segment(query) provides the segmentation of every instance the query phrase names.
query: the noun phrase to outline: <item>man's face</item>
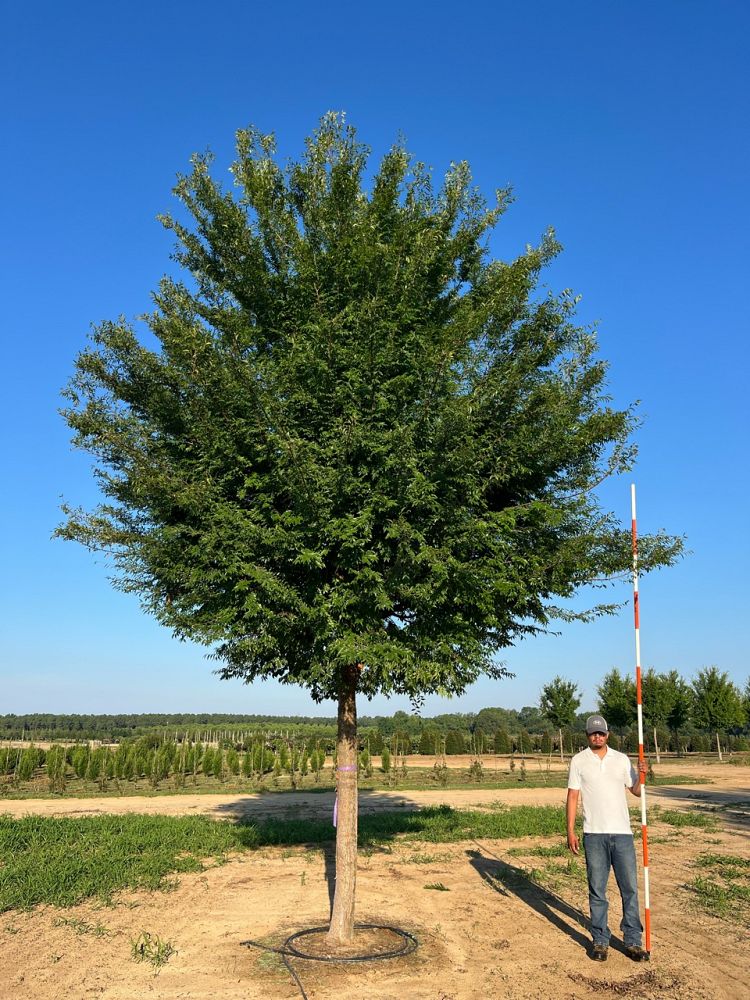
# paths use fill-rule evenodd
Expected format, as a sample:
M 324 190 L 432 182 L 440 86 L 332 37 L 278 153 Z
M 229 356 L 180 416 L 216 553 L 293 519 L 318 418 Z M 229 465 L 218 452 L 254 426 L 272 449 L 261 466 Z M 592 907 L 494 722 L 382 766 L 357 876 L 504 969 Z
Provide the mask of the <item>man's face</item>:
M 598 731 L 587 735 L 589 747 L 594 751 L 600 750 L 607 745 L 608 737 L 608 733 Z

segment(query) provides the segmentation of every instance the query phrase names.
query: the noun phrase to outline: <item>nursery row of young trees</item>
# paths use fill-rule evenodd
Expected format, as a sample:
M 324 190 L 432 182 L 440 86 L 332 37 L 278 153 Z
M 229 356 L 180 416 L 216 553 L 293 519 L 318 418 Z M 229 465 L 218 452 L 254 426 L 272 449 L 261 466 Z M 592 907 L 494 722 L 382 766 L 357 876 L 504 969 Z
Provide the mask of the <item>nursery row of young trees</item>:
M 241 752 L 233 746 L 212 746 L 184 741 L 180 743 L 168 740 L 155 745 L 150 737 L 133 741 L 123 741 L 118 747 L 55 744 L 47 750 L 32 745 L 24 748 L 8 747 L 0 749 L 0 773 L 16 784 L 29 781 L 37 775 L 45 775 L 51 791 L 62 792 L 72 777 L 97 783 L 104 792 L 111 780 L 136 783 L 146 779 L 154 788 L 169 777 L 178 789 L 190 782 L 197 783 L 199 777 L 223 780 L 240 777 L 259 781 L 268 774 L 275 780 L 287 773 L 293 787 L 309 774 L 318 782 L 326 760 L 326 749 L 317 743 L 289 743 L 280 739 L 273 747 L 259 740 Z

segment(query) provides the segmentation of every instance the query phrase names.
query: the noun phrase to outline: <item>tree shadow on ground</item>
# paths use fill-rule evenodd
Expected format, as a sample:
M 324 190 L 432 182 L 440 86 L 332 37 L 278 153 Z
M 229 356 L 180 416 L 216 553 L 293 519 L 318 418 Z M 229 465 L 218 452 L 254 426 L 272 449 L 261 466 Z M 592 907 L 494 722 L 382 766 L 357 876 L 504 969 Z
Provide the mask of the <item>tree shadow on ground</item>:
M 591 948 L 591 939 L 588 933 L 589 922 L 583 912 L 549 890 L 542 887 L 532 881 L 524 870 L 505 861 L 494 855 L 487 857 L 479 850 L 467 850 L 467 854 L 471 865 L 485 882 L 495 891 L 505 896 L 515 896 L 586 950 Z M 610 947 L 624 953 L 624 944 L 613 935 L 610 940 Z M 578 927 L 587 932 L 582 934 Z
M 240 821 L 256 820 L 261 821 L 272 818 L 287 819 L 303 818 L 314 821 L 332 817 L 335 791 L 330 789 L 300 791 L 258 792 L 239 796 L 233 801 L 220 803 L 214 807 L 215 814 L 235 818 Z M 417 811 L 424 807 L 423 803 L 411 797 L 409 792 L 398 789 L 388 790 L 359 789 L 359 816 L 380 812 Z

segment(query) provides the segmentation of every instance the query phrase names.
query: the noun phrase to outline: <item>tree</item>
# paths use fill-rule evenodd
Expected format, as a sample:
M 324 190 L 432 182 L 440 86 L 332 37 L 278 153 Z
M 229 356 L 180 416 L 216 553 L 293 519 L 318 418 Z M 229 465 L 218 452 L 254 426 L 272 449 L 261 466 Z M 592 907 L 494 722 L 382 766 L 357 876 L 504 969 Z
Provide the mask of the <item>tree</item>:
M 666 674 L 659 674 L 650 668 L 642 674 L 642 709 L 644 721 L 652 727 L 657 764 L 661 763 L 660 758 L 660 751 L 657 733 L 657 727 L 666 725 L 674 707 L 675 701 L 678 697 L 678 688 L 675 682 L 676 673 Z
M 466 748 L 464 734 L 457 730 L 452 730 L 447 733 L 445 744 L 445 753 L 448 755 L 460 755 L 466 753 Z
M 730 681 L 727 672 L 720 672 L 716 666 L 711 666 L 700 671 L 692 684 L 694 699 L 694 712 L 693 717 L 696 725 L 715 733 L 719 760 L 722 760 L 720 732 L 735 726 L 742 726 L 745 720 L 741 691 Z
M 508 733 L 505 729 L 500 729 L 495 734 L 494 748 L 496 754 L 508 754 L 511 749 L 510 739 Z
M 145 322 L 158 347 L 147 346 L 127 321 L 101 323 L 77 360 L 65 414 L 77 445 L 93 454 L 104 503 L 90 512 L 67 506 L 59 534 L 110 554 L 118 587 L 140 596 L 143 606 L 178 637 L 207 644 L 223 678 L 277 678 L 338 702 L 336 884 L 328 942 L 334 948 L 353 937 L 357 830 L 357 696 L 405 694 L 418 703 L 427 693 L 458 694 L 481 675 L 506 676 L 495 655 L 520 637 L 546 631 L 555 618 L 586 620 L 614 609 L 610 603 L 575 612 L 559 606 L 586 584 L 610 579 L 630 566 L 630 535 L 599 504 L 594 487 L 606 476 L 630 467 L 635 412 L 610 408 L 594 332 L 576 325 L 574 296 L 537 293 L 539 275 L 561 249 L 552 232 L 511 263 L 489 259 L 488 238 L 511 200 L 504 190 L 489 207 L 474 188 L 466 162 L 451 166 L 439 191 L 400 143 L 386 154 L 366 191 L 368 152 L 341 115 L 327 114 L 299 159 L 282 169 L 276 162 L 274 139 L 251 128 L 237 132 L 236 196 L 211 179 L 211 157 L 198 155 L 175 189 L 191 223 L 162 218 L 178 240 L 174 258 L 188 279 L 163 278 Z M 680 552 L 681 541 L 661 534 L 640 540 L 641 569 L 670 563 Z
M 610 672 L 606 674 L 602 682 L 597 688 L 597 693 L 599 700 L 599 709 L 609 724 L 622 732 L 635 720 L 637 713 L 635 682 L 629 677 L 622 676 L 617 668 L 613 668 Z
M 419 753 L 423 755 L 434 755 L 439 753 L 442 740 L 441 733 L 436 729 L 432 727 L 427 727 L 421 733 L 419 745 Z
M 542 688 L 540 699 L 540 712 L 558 729 L 560 744 L 560 758 L 564 762 L 564 755 L 562 729 L 573 725 L 576 716 L 576 712 L 581 703 L 581 697 L 575 682 L 565 680 L 558 675 L 549 683 Z
M 691 719 L 693 708 L 693 693 L 691 688 L 675 669 L 666 674 L 666 678 L 672 689 L 671 707 L 666 722 L 668 728 L 678 748 L 678 752 L 682 753 L 680 739 L 681 732 Z

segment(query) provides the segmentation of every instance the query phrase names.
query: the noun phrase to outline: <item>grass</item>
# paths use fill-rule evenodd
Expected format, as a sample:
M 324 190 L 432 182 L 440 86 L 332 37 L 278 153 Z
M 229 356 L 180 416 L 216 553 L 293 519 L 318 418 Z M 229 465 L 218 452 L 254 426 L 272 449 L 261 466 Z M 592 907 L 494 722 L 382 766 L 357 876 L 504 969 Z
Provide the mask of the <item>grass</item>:
M 568 855 L 568 847 L 564 844 L 548 846 L 537 846 L 528 848 L 518 847 L 509 849 L 506 853 L 511 856 L 532 857 L 541 857 L 545 858 L 556 857 L 562 857 Z
M 270 820 L 260 823 L 219 822 L 206 817 L 172 817 L 133 815 L 71 818 L 27 817 L 18 820 L 0 814 L 0 911 L 29 908 L 42 902 L 66 908 L 92 897 L 110 903 L 115 892 L 127 889 L 174 889 L 173 874 L 202 871 L 208 858 L 220 863 L 229 853 L 273 846 L 323 844 L 331 841 L 335 833 L 329 821 L 292 821 Z M 384 813 L 359 817 L 359 842 L 361 847 L 383 844 L 396 837 L 417 843 L 447 843 L 476 838 L 507 839 L 531 836 L 560 836 L 564 826 L 564 809 L 555 807 L 515 807 L 496 814 L 455 810 L 443 805 L 412 813 Z
M 395 863 L 404 864 L 429 865 L 434 864 L 444 863 L 452 860 L 453 856 L 450 852 L 445 852 L 436 854 L 416 853 L 396 861 Z
M 667 810 L 656 806 L 651 809 L 651 819 L 676 828 L 697 828 L 709 831 L 715 831 L 718 827 L 716 816 L 700 811 Z
M 77 935 L 92 935 L 96 937 L 105 937 L 112 934 L 111 930 L 99 922 L 95 924 L 90 923 L 81 919 L 73 918 L 59 918 L 54 921 L 54 926 L 67 926 L 74 930 Z
M 587 879 L 585 866 L 575 858 L 570 858 L 566 863 L 549 862 L 541 868 L 531 868 L 526 873 L 528 878 L 540 886 L 555 890 L 572 880 L 577 883 L 585 884 Z
M 27 908 L 41 902 L 70 907 L 91 896 L 108 901 L 114 892 L 127 888 L 158 889 L 167 875 L 176 872 L 198 871 L 203 867 L 200 859 L 227 852 L 239 847 L 237 830 L 229 824 L 207 821 L 202 817 L 151 817 L 130 815 L 121 817 L 109 816 L 83 817 L 79 819 L 28 817 L 18 820 L 0 816 L 0 856 L 5 860 L 0 869 L 0 911 L 16 908 Z
M 444 892 L 451 891 L 441 882 L 434 882 L 426 884 L 423 888 L 427 890 L 434 890 Z
M 137 938 L 131 941 L 131 956 L 136 962 L 148 961 L 158 972 L 162 967 L 176 951 L 171 942 L 165 941 L 158 935 L 154 935 L 144 930 Z
M 696 859 L 695 866 L 706 872 L 696 878 L 685 887 L 693 893 L 695 899 L 701 909 L 717 917 L 750 928 L 750 859 L 735 855 L 712 853 L 704 853 Z

